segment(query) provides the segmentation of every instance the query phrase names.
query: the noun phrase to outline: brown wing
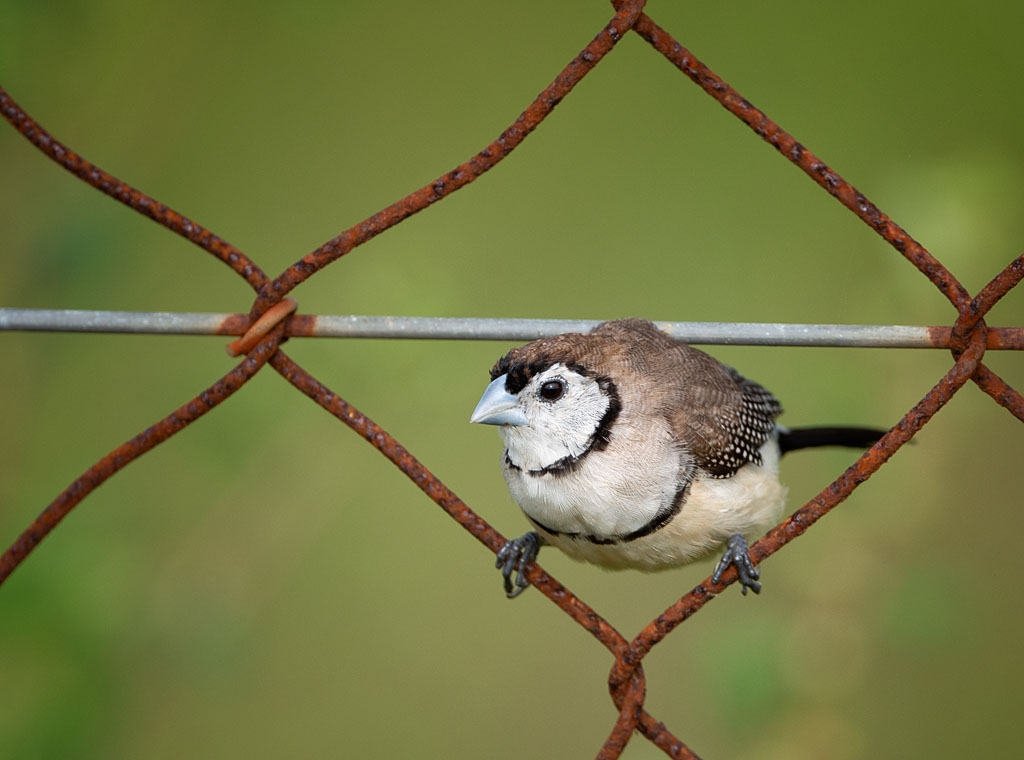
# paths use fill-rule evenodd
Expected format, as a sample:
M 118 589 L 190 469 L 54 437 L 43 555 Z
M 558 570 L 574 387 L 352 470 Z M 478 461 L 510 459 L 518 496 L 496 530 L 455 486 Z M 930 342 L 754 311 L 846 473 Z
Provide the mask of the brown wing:
M 617 339 L 633 371 L 645 378 L 644 384 L 657 399 L 657 411 L 669 418 L 678 440 L 688 448 L 697 465 L 716 478 L 728 478 L 748 462 L 760 463 L 759 449 L 774 434 L 776 418 L 782 413 L 781 404 L 769 391 L 705 353 L 669 337 L 648 321 L 631 319 L 606 323 L 594 331 Z
M 720 405 L 712 411 L 716 434 L 705 438 L 706 446 L 693 446 L 693 452 L 698 464 L 715 478 L 728 478 L 747 463 L 761 464 L 760 449 L 773 434 L 776 426 L 775 420 L 782 412 L 781 404 L 771 393 L 757 383 L 746 379 L 730 368 L 726 367 L 735 385 L 736 392 L 730 393 L 728 402 Z M 693 415 L 707 426 L 706 416 L 699 411 Z

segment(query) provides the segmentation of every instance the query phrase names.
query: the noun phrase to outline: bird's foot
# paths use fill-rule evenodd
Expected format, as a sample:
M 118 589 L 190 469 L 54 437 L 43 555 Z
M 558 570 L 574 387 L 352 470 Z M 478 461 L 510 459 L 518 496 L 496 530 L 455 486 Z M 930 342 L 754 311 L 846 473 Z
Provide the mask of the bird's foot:
M 519 537 L 507 541 L 497 554 L 495 567 L 500 569 L 504 582 L 505 595 L 510 599 L 516 597 L 530 585 L 524 572 L 527 565 L 536 560 L 540 546 L 540 538 L 536 532 L 529 532 Z M 514 583 L 512 576 L 515 571 Z
M 748 588 L 758 595 L 763 585 L 757 580 L 760 575 L 759 569 L 753 563 L 750 557 L 747 542 L 741 534 L 735 534 L 728 539 L 726 551 L 717 566 L 712 576 L 712 581 L 718 583 L 726 570 L 732 565 L 736 567 L 742 593 L 746 595 Z

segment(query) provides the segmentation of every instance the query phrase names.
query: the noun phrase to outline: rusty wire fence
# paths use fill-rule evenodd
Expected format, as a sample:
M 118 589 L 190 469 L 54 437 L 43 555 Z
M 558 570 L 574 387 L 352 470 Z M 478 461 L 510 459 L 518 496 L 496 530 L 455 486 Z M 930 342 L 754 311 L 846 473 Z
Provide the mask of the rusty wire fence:
M 0 583 L 8 579 L 60 522 L 97 487 L 132 462 L 223 404 L 260 372 L 270 369 L 378 450 L 460 526 L 493 553 L 500 549 L 505 539 L 388 432 L 344 399 L 344 389 L 330 389 L 289 357 L 282 347 L 287 338 L 311 334 L 316 318 L 296 312 L 297 302 L 290 296 L 297 287 L 351 251 L 465 187 L 509 157 L 587 75 L 606 60 L 623 38 L 634 34 L 746 126 L 871 229 L 914 267 L 957 311 L 955 323 L 935 330 L 933 344 L 947 347 L 952 357 L 948 369 L 871 450 L 750 549 L 755 562 L 762 562 L 803 533 L 846 498 L 916 435 L 955 394 L 971 385 L 1019 420 L 1024 422 L 1024 399 L 983 361 L 988 350 L 1024 347 L 1024 328 L 988 328 L 985 314 L 1024 278 L 1024 255 L 1012 260 L 975 294 L 970 293 L 949 269 L 855 187 L 697 59 L 682 43 L 645 13 L 643 0 L 615 0 L 612 19 L 500 136 L 462 164 L 337 235 L 274 276 L 235 246 L 168 206 L 106 172 L 46 131 L 6 91 L 0 90 L 0 110 L 6 120 L 40 151 L 79 179 L 198 246 L 230 268 L 254 291 L 250 314 L 233 316 L 216 329 L 224 335 L 238 336 L 228 350 L 239 359 L 234 368 L 203 391 L 98 460 L 57 495 L 0 557 Z M 617 713 L 597 757 L 617 758 L 637 733 L 673 758 L 697 758 L 672 716 L 652 715 L 645 706 L 644 658 L 662 641 L 736 579 L 731 569 L 718 585 L 708 579 L 674 602 L 633 637 L 626 636 L 537 564 L 526 572 L 532 585 L 608 650 L 614 659 L 607 685 Z M 597 737 L 579 737 L 584 746 Z

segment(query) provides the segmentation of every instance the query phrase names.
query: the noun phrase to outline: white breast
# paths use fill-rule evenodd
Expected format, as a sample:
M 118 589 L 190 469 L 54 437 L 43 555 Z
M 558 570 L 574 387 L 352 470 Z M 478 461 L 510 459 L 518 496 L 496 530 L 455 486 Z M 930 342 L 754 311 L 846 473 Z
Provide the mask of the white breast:
M 678 453 L 670 457 L 656 456 L 657 451 L 674 450 L 671 446 L 644 447 L 637 444 L 627 466 L 610 466 L 623 459 L 610 450 L 597 453 L 569 477 L 544 476 L 536 478 L 505 469 L 511 493 L 526 514 L 541 524 L 557 531 L 562 535 L 544 535 L 545 541 L 575 558 L 611 568 L 631 568 L 650 570 L 685 564 L 719 550 L 729 536 L 738 533 L 755 540 L 778 521 L 785 502 L 786 490 L 778 481 L 779 448 L 772 439 L 761 448 L 762 465 L 749 464 L 727 479 L 698 478 L 690 484 L 687 497 L 674 520 L 649 534 L 633 540 L 602 544 L 568 534 L 602 537 L 623 536 L 649 523 L 661 508 L 675 497 L 680 465 Z
M 670 429 L 666 422 L 656 427 L 637 430 L 623 424 L 617 425 L 612 443 L 604 450 L 589 452 L 568 471 L 559 473 L 533 474 L 506 465 L 504 472 L 512 496 L 527 515 L 546 527 L 561 533 L 586 535 L 601 538 L 626 535 L 646 525 L 664 506 L 675 498 L 686 456 L 673 444 Z

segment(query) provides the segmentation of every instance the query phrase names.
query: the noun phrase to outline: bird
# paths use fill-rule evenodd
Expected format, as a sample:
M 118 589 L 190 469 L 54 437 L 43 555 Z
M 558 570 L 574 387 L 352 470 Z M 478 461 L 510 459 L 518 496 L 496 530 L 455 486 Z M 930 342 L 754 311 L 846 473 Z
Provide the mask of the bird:
M 530 585 L 524 572 L 543 546 L 554 546 L 572 558 L 613 569 L 657 570 L 684 565 L 723 550 L 711 579 L 717 584 L 729 566 L 735 566 L 743 594 L 761 592 L 760 571 L 750 557 L 748 542 L 764 534 L 781 519 L 787 492 L 779 477 L 779 459 L 784 452 L 815 446 L 871 447 L 886 431 L 866 426 L 787 428 L 775 422 L 784 409 L 771 392 L 708 354 L 669 336 L 646 319 L 630 318 L 603 322 L 587 333 L 569 333 L 543 338 L 510 350 L 490 369 L 490 382 L 471 415 L 470 422 L 497 426 L 504 443 L 502 469 L 509 491 L 534 530 L 506 542 L 496 555 L 506 595 L 513 599 Z

